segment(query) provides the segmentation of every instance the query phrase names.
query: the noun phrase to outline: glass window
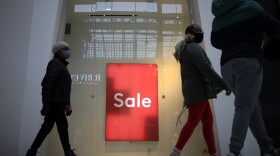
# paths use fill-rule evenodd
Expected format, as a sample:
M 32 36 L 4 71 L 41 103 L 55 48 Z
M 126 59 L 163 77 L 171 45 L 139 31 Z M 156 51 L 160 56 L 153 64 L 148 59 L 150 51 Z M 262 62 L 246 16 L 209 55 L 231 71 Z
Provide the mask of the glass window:
M 68 4 L 67 23 L 71 23 L 71 33 L 64 36 L 65 41 L 68 42 L 72 50 L 72 55 L 69 61 L 70 63 L 68 67 L 72 77 L 73 85 L 72 83 L 71 101 L 73 112 L 72 116 L 68 118 L 69 126 L 69 133 L 71 146 L 76 150 L 77 155 L 86 156 L 102 156 L 106 155 L 115 156 L 133 156 L 156 155 L 167 156 L 178 139 L 178 134 L 182 128 L 183 124 L 176 127 L 176 120 L 182 108 L 183 97 L 181 91 L 181 86 L 180 67 L 173 56 L 175 44 L 184 38 L 185 27 L 189 24 L 188 8 L 185 0 L 143 0 L 131 1 L 109 0 L 86 1 L 84 5 L 82 0 L 73 0 Z M 147 64 L 157 68 L 150 76 L 157 75 L 157 88 L 158 128 L 158 141 L 136 141 L 132 140 L 120 141 L 105 141 L 106 111 L 107 91 L 112 88 L 106 88 L 108 79 L 107 74 L 107 65 L 112 63 L 131 64 Z M 202 136 L 201 127 L 198 126 L 188 145 L 183 152 L 192 155 L 203 155 L 202 147 L 206 147 Z M 149 95 L 144 96 L 140 89 L 138 94 L 127 95 L 128 91 L 120 90 L 121 94 L 116 98 L 120 101 L 124 98 L 128 99 L 126 104 L 131 106 L 135 102 L 141 102 L 145 97 L 144 106 L 149 106 Z M 47 155 L 63 155 L 61 146 L 56 132 L 49 135 L 47 146 Z M 140 83 L 141 78 L 147 79 L 140 70 L 140 78 L 139 82 L 130 83 L 129 78 L 135 78 L 135 72 L 131 72 L 128 79 L 124 84 L 131 85 L 131 88 L 140 88 L 146 85 L 145 83 Z M 121 115 L 114 118 L 115 123 L 119 122 L 122 116 L 131 113 L 130 109 L 138 109 L 136 108 L 126 108 Z M 147 126 L 155 126 L 152 118 L 146 118 Z M 128 130 L 130 125 L 137 123 L 137 120 L 125 123 Z M 187 110 L 181 118 L 182 122 L 186 121 L 187 117 Z M 120 86 L 110 84 L 111 87 L 115 87 Z M 122 133 L 116 133 L 116 135 L 122 135 Z M 148 129 L 145 134 L 149 135 Z

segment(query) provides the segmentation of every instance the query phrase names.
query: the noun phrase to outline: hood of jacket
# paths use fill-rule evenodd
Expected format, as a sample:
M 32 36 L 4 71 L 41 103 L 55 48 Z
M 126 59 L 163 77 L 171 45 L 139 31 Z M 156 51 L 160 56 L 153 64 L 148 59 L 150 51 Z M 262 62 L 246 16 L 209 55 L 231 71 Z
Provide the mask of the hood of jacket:
M 215 31 L 219 29 L 230 25 L 236 23 L 246 20 L 255 16 L 258 12 L 263 10 L 261 6 L 254 0 L 213 0 L 212 3 L 212 13 L 215 17 L 212 24 L 212 30 Z
M 237 7 L 241 4 L 249 0 L 213 0 L 212 2 L 212 6 L 211 10 L 213 15 L 216 16 L 222 15 Z

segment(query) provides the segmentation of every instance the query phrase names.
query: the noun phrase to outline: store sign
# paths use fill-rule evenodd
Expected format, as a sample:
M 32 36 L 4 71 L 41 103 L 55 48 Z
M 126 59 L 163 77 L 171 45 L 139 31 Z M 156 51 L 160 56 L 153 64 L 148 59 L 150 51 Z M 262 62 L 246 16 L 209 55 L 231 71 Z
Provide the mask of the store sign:
M 83 73 L 73 73 L 75 74 L 71 74 L 72 84 L 75 85 L 95 85 L 99 84 L 99 83 L 101 80 L 101 74 L 84 73 Z
M 106 141 L 158 141 L 159 136 L 158 133 L 158 68 L 156 64 L 107 64 L 106 89 L 106 132 L 105 137 Z

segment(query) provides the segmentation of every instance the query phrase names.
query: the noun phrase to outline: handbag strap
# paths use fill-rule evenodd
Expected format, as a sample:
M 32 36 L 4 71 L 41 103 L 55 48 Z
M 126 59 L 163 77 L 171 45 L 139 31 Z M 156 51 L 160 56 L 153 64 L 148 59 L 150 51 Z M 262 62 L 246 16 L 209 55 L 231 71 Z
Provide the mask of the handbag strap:
M 178 124 L 179 122 L 181 125 L 181 120 L 180 119 L 182 115 L 187 108 L 187 106 L 184 106 L 178 116 L 177 118 L 176 125 L 177 128 Z

